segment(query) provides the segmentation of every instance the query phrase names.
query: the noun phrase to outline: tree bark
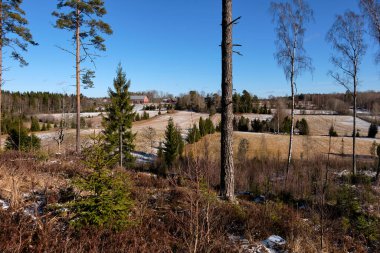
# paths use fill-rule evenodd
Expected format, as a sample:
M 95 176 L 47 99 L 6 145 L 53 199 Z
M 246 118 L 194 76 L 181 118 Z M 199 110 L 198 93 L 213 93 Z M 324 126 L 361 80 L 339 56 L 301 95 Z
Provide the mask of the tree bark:
M 81 152 L 80 131 L 81 128 L 80 123 L 80 119 L 81 107 L 80 100 L 81 102 L 80 93 L 80 19 L 80 11 L 78 6 L 77 5 L 76 14 L 76 100 L 77 104 L 76 113 L 76 120 L 77 124 L 76 129 L 76 151 L 78 154 Z M 78 5 L 80 1 L 81 0 L 77 0 Z
M 220 191 L 222 197 L 229 201 L 235 201 L 234 188 L 234 174 L 233 151 L 233 110 L 232 93 L 233 89 L 232 78 L 232 55 L 233 51 L 232 34 L 233 25 L 232 22 L 232 0 L 222 0 L 222 55 L 222 110 L 221 135 L 221 164 Z
M 354 89 L 353 96 L 354 100 L 353 117 L 353 175 L 356 175 L 357 171 L 356 164 L 356 127 L 357 106 L 357 78 L 355 74 L 354 79 Z
M 290 78 L 291 86 L 292 105 L 291 110 L 291 122 L 290 137 L 288 153 L 288 158 L 286 171 L 285 184 L 286 185 L 288 178 L 289 171 L 292 157 L 293 142 L 294 128 L 294 120 L 295 100 L 294 81 L 295 65 L 294 67 L 295 61 L 294 63 L 295 55 L 295 46 L 293 49 L 293 55 L 291 65 L 292 66 Z

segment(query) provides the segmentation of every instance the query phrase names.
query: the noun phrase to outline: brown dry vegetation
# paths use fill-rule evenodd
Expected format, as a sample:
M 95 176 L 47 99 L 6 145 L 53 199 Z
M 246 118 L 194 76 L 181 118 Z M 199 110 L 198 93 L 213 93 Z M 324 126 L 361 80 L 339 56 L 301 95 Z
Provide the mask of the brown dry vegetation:
M 60 215 L 46 207 L 44 214 L 33 219 L 14 208 L 9 211 L 0 210 L 0 249 L 4 252 L 196 252 L 241 252 L 239 246 L 229 241 L 228 236 L 234 235 L 246 237 L 252 245 L 272 234 L 278 234 L 287 239 L 289 252 L 319 252 L 318 209 L 318 198 L 313 193 L 313 180 L 318 180 L 319 168 L 325 167 L 323 159 L 295 163 L 288 190 L 295 200 L 286 200 L 281 194 L 282 182 L 275 179 L 276 173 L 281 179 L 283 163 L 272 160 L 250 160 L 238 162 L 237 180 L 240 184 L 239 188 L 244 189 L 249 183 L 269 199 L 263 205 L 251 202 L 249 196 L 239 200 L 239 204 L 230 204 L 219 200 L 214 190 L 217 186 L 218 162 L 211 159 L 191 159 L 183 158 L 176 167 L 177 177 L 165 179 L 151 174 L 135 172 L 126 172 L 133 182 L 132 196 L 135 203 L 131 217 L 132 225 L 123 231 L 113 231 L 102 228 L 87 227 L 77 230 L 68 226 L 68 216 Z M 74 155 L 68 160 L 59 158 L 57 163 L 43 162 L 37 156 L 14 153 L 2 153 L 2 174 L 11 175 L 18 180 L 18 193 L 23 194 L 33 190 L 46 192 L 48 207 L 56 205 L 59 198 L 59 189 L 65 189 L 72 178 L 86 172 Z M 343 230 L 340 219 L 335 212 L 332 204 L 326 214 L 325 226 L 330 228 L 324 234 L 324 252 L 346 252 L 353 249 L 357 252 L 365 252 L 368 241 L 361 237 Z M 331 164 L 332 170 L 336 171 L 350 164 L 338 161 Z M 306 208 L 295 208 L 296 199 L 307 200 Z M 329 201 L 333 203 L 337 185 L 331 184 Z M 3 187 L 9 181 L 9 175 L 0 180 Z M 267 178 L 273 179 L 267 184 Z M 329 180 L 337 180 L 332 176 Z
M 234 153 L 237 154 L 239 142 L 243 139 L 247 139 L 249 142 L 249 149 L 247 154 L 249 158 L 270 157 L 274 159 L 284 159 L 288 156 L 285 151 L 289 142 L 289 135 L 280 135 L 257 133 L 234 132 Z M 305 158 L 303 159 L 312 158 L 321 155 L 327 155 L 329 146 L 329 137 L 325 136 L 294 136 L 294 152 L 293 154 L 296 159 Z M 210 143 L 208 145 L 208 151 L 215 160 L 218 156 L 220 151 L 220 134 L 215 134 L 204 138 L 199 142 L 188 146 L 188 150 L 194 150 L 195 154 L 202 157 L 205 152 L 203 148 L 205 141 Z M 348 137 L 332 137 L 331 152 L 335 156 L 342 156 L 342 145 L 343 147 L 343 156 L 349 158 L 352 153 L 352 138 Z M 368 159 L 371 158 L 370 148 L 374 139 L 360 138 L 357 141 L 357 156 Z

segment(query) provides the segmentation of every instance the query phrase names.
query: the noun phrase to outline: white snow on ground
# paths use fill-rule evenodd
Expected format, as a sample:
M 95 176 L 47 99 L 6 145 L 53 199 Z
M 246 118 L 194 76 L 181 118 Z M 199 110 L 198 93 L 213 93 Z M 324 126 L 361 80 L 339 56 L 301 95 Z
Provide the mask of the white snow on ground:
M 35 115 L 38 119 L 43 120 L 47 119 L 53 121 L 58 121 L 62 119 L 62 113 L 56 113 L 52 114 L 39 114 Z M 103 114 L 105 114 L 105 112 L 82 112 L 80 117 L 87 118 L 91 118 L 99 116 Z M 143 111 L 144 105 L 142 104 L 137 104 L 135 105 L 134 106 L 134 112 L 141 114 L 143 114 L 144 110 Z M 69 119 L 72 119 L 76 117 L 76 113 L 65 113 L 64 116 L 65 117 Z M 150 117 L 153 117 L 158 115 L 159 111 L 155 111 L 147 111 L 145 112 L 149 113 Z M 161 113 L 166 113 L 166 111 L 162 109 Z
M 174 124 L 179 126 L 182 130 L 183 132 L 187 132 L 187 128 L 188 130 L 194 123 L 198 123 L 200 117 L 203 117 L 205 119 L 209 117 L 209 115 L 208 114 L 204 114 L 185 111 L 179 111 L 173 114 L 166 114 L 152 120 L 136 122 L 137 123 L 133 125 L 133 131 L 139 131 L 145 128 L 150 126 L 155 128 L 154 129 L 157 131 L 163 131 L 165 130 L 167 125 L 170 118 L 173 118 Z
M 261 114 L 245 113 L 247 114 L 235 115 L 235 116 L 239 118 L 240 116 L 244 116 L 246 118 L 250 119 L 251 121 L 255 119 L 258 119 L 262 121 L 265 120 L 271 120 L 273 117 L 273 115 L 269 114 Z
M 4 210 L 8 210 L 10 207 L 10 205 L 7 201 L 0 199 L 0 208 L 2 208 Z
M 62 113 L 58 113 L 54 114 L 39 114 L 35 115 L 37 118 L 41 120 L 46 119 L 57 121 L 61 120 L 62 118 Z M 89 112 L 87 113 L 81 113 L 81 117 L 87 118 L 92 117 L 96 117 L 101 115 L 103 113 L 99 112 Z M 65 113 L 64 116 L 70 119 L 76 117 L 76 113 Z
M 286 242 L 284 239 L 279 236 L 275 235 L 273 235 L 269 237 L 265 240 L 260 242 L 250 243 L 247 239 L 242 236 L 229 235 L 228 237 L 230 242 L 235 245 L 237 245 L 241 248 L 239 252 L 250 253 L 284 253 L 288 252 L 283 248 L 285 248 Z
M 337 112 L 329 110 L 311 110 L 295 109 L 294 112 L 297 115 L 337 115 Z M 288 109 L 283 110 L 288 114 L 290 115 L 292 110 Z M 275 113 L 276 111 L 276 109 L 271 109 L 272 113 Z

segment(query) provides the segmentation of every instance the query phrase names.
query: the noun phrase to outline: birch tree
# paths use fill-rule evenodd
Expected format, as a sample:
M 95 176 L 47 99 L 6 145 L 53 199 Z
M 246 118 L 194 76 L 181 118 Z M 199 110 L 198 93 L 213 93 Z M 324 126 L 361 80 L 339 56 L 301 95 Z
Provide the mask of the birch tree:
M 360 0 L 360 6 L 362 11 L 364 15 L 367 19 L 369 24 L 369 33 L 373 38 L 378 45 L 379 47 L 380 45 L 380 2 L 377 0 Z M 378 50 L 378 52 L 376 56 L 376 62 L 379 63 L 380 61 L 380 50 Z
M 96 76 L 94 70 L 87 69 L 81 70 L 81 64 L 88 59 L 95 67 L 95 62 L 96 54 L 93 50 L 106 51 L 105 40 L 101 35 L 104 34 L 110 35 L 112 32 L 111 26 L 100 19 L 107 13 L 104 4 L 104 0 L 58 0 L 57 10 L 52 13 L 53 16 L 57 18 L 55 25 L 56 28 L 68 31 L 72 34 L 75 50 L 73 51 L 69 49 L 61 48 L 75 57 L 76 97 L 76 149 L 77 153 L 80 153 L 80 117 L 81 107 L 80 103 L 81 99 L 81 82 L 85 88 L 93 86 L 93 78 Z
M 28 65 L 27 61 L 23 58 L 22 53 L 27 51 L 29 45 L 37 45 L 37 43 L 33 40 L 32 35 L 29 29 L 27 28 L 28 22 L 25 16 L 26 14 L 24 10 L 21 7 L 23 0 L 0 0 L 0 151 L 2 147 L 1 139 L 2 131 L 2 87 L 4 83 L 3 74 L 3 68 L 4 64 L 3 60 L 4 50 L 9 48 L 9 54 L 11 58 L 19 62 L 20 66 L 24 66 Z
M 290 83 L 292 103 L 291 106 L 291 121 L 290 138 L 288 152 L 288 156 L 286 172 L 286 181 L 287 179 L 292 158 L 294 127 L 295 93 L 296 95 L 296 80 L 305 70 L 311 72 L 313 69 L 311 59 L 307 54 L 304 45 L 304 36 L 306 31 L 306 27 L 313 19 L 313 11 L 305 1 L 301 0 L 289 0 L 285 2 L 271 2 L 271 11 L 273 15 L 273 22 L 275 25 L 277 51 L 276 51 L 275 55 L 278 65 L 282 67 L 286 78 Z
M 331 45 L 335 53 L 331 57 L 331 61 L 336 70 L 330 71 L 329 74 L 337 83 L 345 88 L 353 98 L 353 131 L 352 136 L 353 140 L 352 153 L 352 173 L 356 175 L 356 132 L 357 100 L 359 80 L 358 75 L 359 75 L 360 65 L 366 52 L 367 46 L 364 41 L 364 24 L 363 17 L 351 11 L 347 11 L 342 15 L 337 15 L 333 24 L 327 34 L 326 39 Z

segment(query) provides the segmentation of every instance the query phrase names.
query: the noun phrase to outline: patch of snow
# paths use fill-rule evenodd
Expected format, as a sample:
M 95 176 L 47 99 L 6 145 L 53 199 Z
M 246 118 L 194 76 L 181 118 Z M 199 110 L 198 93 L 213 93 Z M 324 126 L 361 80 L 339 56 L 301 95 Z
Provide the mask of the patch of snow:
M 271 247 L 271 248 L 273 247 L 282 246 L 286 244 L 286 242 L 282 237 L 275 235 L 273 235 L 269 237 L 264 241 L 264 244 L 268 245 L 267 246 L 267 247 Z
M 136 158 L 137 162 L 144 163 L 150 163 L 155 161 L 156 157 L 157 156 L 153 154 L 149 154 L 141 152 L 131 152 L 132 156 Z
M 250 243 L 247 239 L 242 236 L 238 236 L 229 234 L 228 237 L 229 241 L 235 245 L 239 246 L 241 250 L 241 251 L 238 252 L 251 253 L 287 253 L 287 252 L 284 248 L 286 244 L 286 242 L 282 237 L 275 235 L 273 235 L 269 237 L 265 240 L 261 242 L 254 243 Z
M 0 207 L 4 210 L 8 210 L 10 207 L 10 205 L 7 201 L 0 199 Z

